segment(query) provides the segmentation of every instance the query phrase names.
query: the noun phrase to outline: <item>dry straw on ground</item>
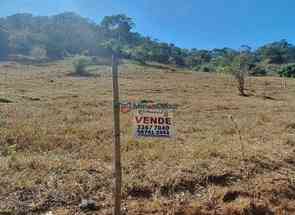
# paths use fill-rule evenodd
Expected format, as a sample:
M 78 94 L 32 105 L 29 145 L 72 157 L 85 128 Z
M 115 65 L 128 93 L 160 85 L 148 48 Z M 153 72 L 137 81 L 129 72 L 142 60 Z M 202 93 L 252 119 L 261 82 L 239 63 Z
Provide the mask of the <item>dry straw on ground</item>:
M 251 89 L 247 89 L 248 97 L 239 96 L 235 86 L 228 82 L 229 78 L 211 74 L 193 73 L 189 71 L 173 71 L 164 67 L 144 67 L 125 63 L 121 68 L 120 78 L 121 100 L 138 101 L 144 99 L 178 104 L 179 108 L 175 114 L 175 119 L 177 126 L 177 136 L 175 140 L 167 141 L 152 140 L 138 141 L 132 138 L 131 116 L 125 113 L 122 117 L 122 142 L 124 193 L 124 213 L 129 214 L 174 214 L 193 215 L 226 214 L 230 215 L 271 214 L 295 214 L 294 152 L 295 142 L 295 81 L 289 80 L 286 88 L 281 88 L 281 78 L 251 78 Z M 88 214 L 79 208 L 80 200 L 91 198 L 97 202 L 98 210 L 89 214 L 110 214 L 111 210 L 112 111 L 112 98 L 110 68 L 101 66 L 93 69 L 94 76 L 83 77 L 71 76 L 71 67 L 66 61 L 42 66 L 26 66 L 15 64 L 0 67 L 0 214 L 47 214 L 50 210 L 53 214 Z M 266 98 L 264 82 L 268 83 Z M 232 115 L 236 125 L 227 117 Z

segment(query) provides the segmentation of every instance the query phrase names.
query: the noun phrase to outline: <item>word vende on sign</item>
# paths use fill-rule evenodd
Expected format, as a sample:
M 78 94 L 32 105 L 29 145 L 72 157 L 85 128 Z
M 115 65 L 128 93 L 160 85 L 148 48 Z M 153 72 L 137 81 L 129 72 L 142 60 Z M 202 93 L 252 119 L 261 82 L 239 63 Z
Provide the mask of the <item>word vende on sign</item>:
M 133 120 L 134 126 L 134 135 L 136 138 L 147 137 L 168 138 L 172 138 L 174 137 L 174 133 L 173 114 L 172 112 L 168 110 L 158 109 L 140 109 L 135 111 Z

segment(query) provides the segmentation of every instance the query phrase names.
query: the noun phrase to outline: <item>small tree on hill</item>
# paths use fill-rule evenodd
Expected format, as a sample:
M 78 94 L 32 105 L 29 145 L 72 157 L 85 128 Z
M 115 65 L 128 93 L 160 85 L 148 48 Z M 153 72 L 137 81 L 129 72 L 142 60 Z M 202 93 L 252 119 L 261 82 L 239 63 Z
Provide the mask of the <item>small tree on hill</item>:
M 236 56 L 233 63 L 234 70 L 233 68 L 235 78 L 237 81 L 237 85 L 240 95 L 245 96 L 246 96 L 245 89 L 245 82 L 249 67 L 253 61 L 254 60 L 252 55 L 251 52 L 251 48 L 247 46 L 242 46 L 241 48 L 240 55 Z
M 135 28 L 135 24 L 132 19 L 124 14 L 117 14 L 119 15 L 108 16 L 104 17 L 100 25 L 102 29 L 105 40 L 101 43 L 98 45 L 109 50 L 113 53 L 120 54 L 126 50 L 132 42 L 132 35 L 133 35 L 131 31 L 134 26 Z

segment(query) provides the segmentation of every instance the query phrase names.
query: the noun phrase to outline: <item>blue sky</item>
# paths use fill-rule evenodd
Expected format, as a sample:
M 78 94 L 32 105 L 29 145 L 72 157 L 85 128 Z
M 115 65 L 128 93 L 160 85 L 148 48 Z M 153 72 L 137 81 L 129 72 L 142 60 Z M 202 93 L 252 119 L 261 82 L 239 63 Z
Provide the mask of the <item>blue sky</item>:
M 130 16 L 135 20 L 137 26 L 135 30 L 147 36 L 159 39 L 161 41 L 170 42 L 185 48 L 215 48 L 228 47 L 237 48 L 241 45 L 246 44 L 255 48 L 269 42 L 282 39 L 286 39 L 290 42 L 295 43 L 295 17 L 294 13 L 295 5 L 295 0 L 190 0 L 0 0 L 0 16 L 6 16 L 16 13 L 29 12 L 35 15 L 50 15 L 60 13 L 66 11 L 74 11 L 99 23 L 103 16 L 121 13 L 125 13 Z

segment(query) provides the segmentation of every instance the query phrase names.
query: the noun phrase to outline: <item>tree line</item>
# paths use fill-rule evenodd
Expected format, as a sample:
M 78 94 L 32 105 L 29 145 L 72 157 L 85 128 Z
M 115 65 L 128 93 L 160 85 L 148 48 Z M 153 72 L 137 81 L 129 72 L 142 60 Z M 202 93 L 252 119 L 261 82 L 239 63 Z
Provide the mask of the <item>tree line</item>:
M 173 64 L 184 67 L 188 67 L 194 70 L 209 72 L 222 72 L 226 73 L 231 71 L 240 59 L 241 50 L 226 48 L 208 50 L 202 49 L 186 49 L 178 47 L 171 43 L 161 42 L 155 39 L 145 36 L 133 31 L 135 24 L 132 18 L 122 14 L 104 17 L 102 21 L 98 24 L 77 14 L 70 12 L 64 13 L 52 16 L 34 16 L 31 14 L 16 14 L 8 17 L 0 18 L 0 60 L 5 60 L 17 56 L 30 57 L 34 59 L 41 59 L 56 60 L 71 56 L 79 55 L 107 57 L 114 51 L 118 52 L 123 58 L 135 60 L 142 64 L 151 61 L 167 64 Z M 295 60 L 295 46 L 286 40 L 282 40 L 267 44 L 254 50 L 247 46 L 242 47 L 243 50 L 247 49 L 247 63 L 252 74 L 261 75 L 281 70 L 285 66 L 284 71 L 293 71 Z

